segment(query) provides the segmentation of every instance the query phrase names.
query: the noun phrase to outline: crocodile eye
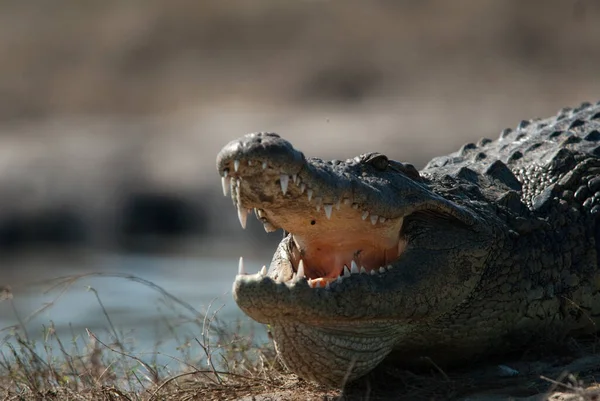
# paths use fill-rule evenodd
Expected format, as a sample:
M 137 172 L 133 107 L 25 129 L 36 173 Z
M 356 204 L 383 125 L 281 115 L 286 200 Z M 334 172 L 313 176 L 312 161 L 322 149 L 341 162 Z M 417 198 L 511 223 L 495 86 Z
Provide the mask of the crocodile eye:
M 377 169 L 383 171 L 388 167 L 389 163 L 387 156 L 380 154 L 378 154 L 369 159 L 368 162 Z

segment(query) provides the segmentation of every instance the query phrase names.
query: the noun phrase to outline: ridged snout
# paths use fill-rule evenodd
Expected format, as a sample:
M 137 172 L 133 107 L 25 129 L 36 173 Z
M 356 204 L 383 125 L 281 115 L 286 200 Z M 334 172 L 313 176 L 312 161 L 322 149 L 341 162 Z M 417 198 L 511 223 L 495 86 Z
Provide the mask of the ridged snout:
M 262 132 L 251 133 L 230 142 L 222 148 L 217 157 L 217 168 L 222 175 L 225 169 L 231 169 L 233 164 L 248 160 L 259 162 L 268 160 L 270 166 L 275 167 L 288 174 L 295 174 L 301 169 L 305 162 L 305 158 L 302 152 L 297 150 L 287 141 L 283 139 L 276 133 Z

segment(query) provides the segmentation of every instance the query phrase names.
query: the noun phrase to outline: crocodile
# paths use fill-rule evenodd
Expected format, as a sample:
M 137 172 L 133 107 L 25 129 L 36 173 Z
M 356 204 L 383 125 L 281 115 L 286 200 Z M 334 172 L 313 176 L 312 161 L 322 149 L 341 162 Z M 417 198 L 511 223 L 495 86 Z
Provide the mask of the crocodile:
M 430 364 L 440 367 L 459 366 L 511 351 L 521 352 L 538 343 L 558 344 L 571 337 L 594 334 L 600 321 L 600 272 L 598 268 L 600 233 L 600 102 L 562 109 L 552 118 L 521 121 L 515 129 L 504 129 L 497 140 L 484 139 L 464 145 L 456 152 L 431 160 L 420 172 L 411 164 L 394 161 L 380 153 L 367 153 L 344 161 L 309 158 L 275 133 L 251 133 L 227 144 L 216 157 L 225 195 L 230 192 L 243 228 L 252 209 L 267 231 L 282 228 L 287 234 L 277 248 L 269 266 L 252 275 L 244 271 L 242 260 L 233 287 L 233 297 L 242 311 L 258 322 L 268 324 L 278 356 L 287 368 L 304 379 L 338 388 L 370 372 L 383 361 L 412 368 Z

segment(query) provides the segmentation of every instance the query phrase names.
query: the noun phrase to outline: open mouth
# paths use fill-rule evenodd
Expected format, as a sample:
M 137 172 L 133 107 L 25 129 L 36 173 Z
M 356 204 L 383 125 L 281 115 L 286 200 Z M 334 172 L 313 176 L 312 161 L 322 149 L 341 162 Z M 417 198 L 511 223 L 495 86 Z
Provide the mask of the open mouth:
M 343 189 L 333 194 L 330 189 L 324 196 L 319 184 L 311 185 L 312 176 L 305 166 L 291 173 L 281 171 L 280 167 L 256 158 L 241 157 L 224 161 L 220 166 L 224 195 L 231 194 L 241 225 L 245 228 L 248 213 L 254 212 L 268 233 L 280 228 L 289 233 L 284 250 L 292 269 L 292 273 L 285 276 L 278 272 L 279 281 L 297 281 L 305 277 L 312 288 L 327 288 L 354 274 L 365 274 L 372 275 L 383 274 L 392 268 L 406 248 L 407 240 L 403 234 L 404 216 L 385 215 L 369 209 L 349 191 Z

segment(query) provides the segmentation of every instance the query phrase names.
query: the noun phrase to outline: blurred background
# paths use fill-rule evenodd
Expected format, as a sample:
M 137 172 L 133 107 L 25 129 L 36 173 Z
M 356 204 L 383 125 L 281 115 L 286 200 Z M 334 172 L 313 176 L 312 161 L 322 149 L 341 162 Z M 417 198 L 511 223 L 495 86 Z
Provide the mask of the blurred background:
M 155 283 L 199 308 L 218 298 L 225 320 L 239 315 L 229 293 L 239 256 L 244 256 L 250 272 L 268 263 L 282 233 L 265 234 L 259 222 L 250 218 L 247 231 L 241 230 L 231 200 L 223 198 L 214 160 L 225 143 L 251 131 L 276 131 L 310 156 L 344 159 L 370 151 L 382 151 L 390 157 L 423 166 L 431 157 L 456 150 L 463 144 L 486 136 L 495 139 L 503 128 L 516 126 L 521 119 L 552 116 L 559 108 L 600 100 L 600 2 L 593 0 L 459 0 L 302 1 L 164 0 L 83 2 L 76 0 L 33 2 L 1 0 L 0 9 L 0 287 L 13 303 L 0 302 L 0 328 L 16 323 L 45 303 L 43 282 L 51 277 L 92 272 L 134 274 Z M 52 318 L 58 325 L 101 326 L 105 323 L 94 297 L 83 285 L 92 285 L 117 323 L 146 328 L 159 319 L 153 292 L 127 279 L 87 278 L 80 280 L 60 302 L 38 316 L 37 325 Z

